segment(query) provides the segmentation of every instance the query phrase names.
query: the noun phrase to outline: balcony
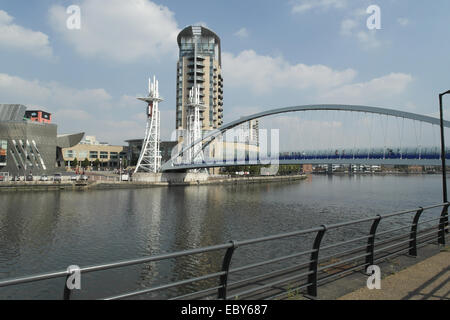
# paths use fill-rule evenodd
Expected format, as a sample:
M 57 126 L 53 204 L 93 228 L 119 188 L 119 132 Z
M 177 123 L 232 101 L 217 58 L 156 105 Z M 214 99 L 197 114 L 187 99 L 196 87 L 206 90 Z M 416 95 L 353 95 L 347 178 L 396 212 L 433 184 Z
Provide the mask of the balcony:
M 193 76 L 195 72 L 195 69 L 188 69 L 187 74 L 191 76 Z M 199 75 L 203 76 L 204 74 L 204 73 L 203 69 L 197 69 L 196 72 L 197 75 Z
M 204 61 L 205 59 L 205 57 L 198 55 L 197 56 L 197 62 L 200 61 Z M 190 56 L 189 58 L 188 56 L 188 61 L 194 61 L 194 56 Z
M 198 68 L 204 68 L 205 66 L 205 64 L 203 62 L 199 61 L 198 60 L 196 64 Z M 195 67 L 195 63 L 193 61 L 191 62 L 190 62 L 187 64 L 188 68 L 193 68 Z
M 188 82 L 194 82 L 194 79 L 198 80 L 196 81 L 199 82 L 203 82 L 205 81 L 204 77 L 200 76 L 195 77 L 193 76 L 188 76 L 187 78 Z

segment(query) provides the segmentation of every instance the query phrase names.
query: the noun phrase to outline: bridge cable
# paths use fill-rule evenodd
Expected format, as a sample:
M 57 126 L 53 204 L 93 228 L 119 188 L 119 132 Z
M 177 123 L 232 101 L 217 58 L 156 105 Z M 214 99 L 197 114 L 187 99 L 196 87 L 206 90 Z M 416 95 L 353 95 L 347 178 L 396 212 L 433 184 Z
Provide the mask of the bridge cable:
M 418 136 L 416 126 L 416 120 L 413 120 L 413 125 L 414 131 L 416 142 L 416 153 L 418 150 L 419 143 L 418 140 Z
M 371 117 L 370 125 L 369 138 L 369 146 L 368 157 L 368 161 L 370 158 L 370 154 L 372 147 L 372 133 L 373 121 L 374 115 L 372 112 Z
M 403 144 L 402 146 L 403 140 L 404 124 L 405 118 L 402 118 L 402 127 L 400 133 L 400 158 L 403 159 L 403 149 L 402 151 Z
M 388 121 L 388 115 L 386 115 L 386 123 L 383 129 L 384 133 L 384 141 L 383 158 L 385 161 L 386 157 L 386 143 L 387 137 Z
M 423 140 L 423 123 L 421 120 L 419 123 L 419 160 L 421 159 L 422 151 L 422 147 L 423 143 L 422 138 Z
M 335 116 L 335 111 L 332 111 L 331 113 L 330 130 L 331 143 L 330 144 L 330 155 L 333 156 L 335 148 L 334 137 L 335 137 L 334 132 L 334 128 Z
M 356 126 L 359 122 L 357 118 L 360 116 L 360 113 L 356 112 L 353 112 L 352 117 L 355 118 L 352 124 Z M 354 140 L 353 155 L 353 159 L 355 159 L 355 154 L 358 137 L 358 134 L 355 134 L 354 132 Z M 356 130 L 355 131 L 356 133 Z
M 433 139 L 434 147 L 435 145 L 434 149 L 437 154 L 438 145 L 436 135 L 436 131 L 435 126 L 433 123 L 432 125 Z

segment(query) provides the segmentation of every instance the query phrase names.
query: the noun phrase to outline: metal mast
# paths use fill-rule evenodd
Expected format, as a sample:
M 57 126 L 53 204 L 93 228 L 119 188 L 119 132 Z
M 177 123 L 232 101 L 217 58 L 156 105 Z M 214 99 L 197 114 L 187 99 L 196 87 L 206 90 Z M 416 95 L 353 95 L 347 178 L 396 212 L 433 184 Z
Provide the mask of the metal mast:
M 158 82 L 155 76 L 153 78 L 153 84 L 149 78 L 149 93 L 148 97 L 138 98 L 138 99 L 147 103 L 148 104 L 147 111 L 147 121 L 145 135 L 139 159 L 134 173 L 139 171 L 143 172 L 154 173 L 159 172 L 161 165 L 160 138 L 160 114 L 158 104 L 164 100 L 159 97 Z
M 194 142 L 202 138 L 202 122 L 200 118 L 200 110 L 204 110 L 206 108 L 201 104 L 200 97 L 200 89 L 198 86 L 194 86 L 189 93 L 189 99 L 190 103 L 187 105 L 188 109 L 187 116 L 187 146 L 191 145 Z M 187 153 L 187 159 L 186 159 L 188 163 L 202 163 L 203 159 L 202 144 L 198 144 L 189 149 Z

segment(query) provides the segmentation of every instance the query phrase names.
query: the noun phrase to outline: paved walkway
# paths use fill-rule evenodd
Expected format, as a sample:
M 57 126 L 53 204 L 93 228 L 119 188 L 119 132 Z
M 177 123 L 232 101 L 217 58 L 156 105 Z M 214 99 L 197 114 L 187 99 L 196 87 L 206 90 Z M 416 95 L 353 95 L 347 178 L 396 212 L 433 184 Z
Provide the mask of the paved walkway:
M 405 269 L 387 277 L 381 280 L 381 289 L 376 289 L 370 290 L 365 287 L 339 298 L 338 300 L 450 300 L 450 251 L 448 246 L 446 250 L 436 255 Z

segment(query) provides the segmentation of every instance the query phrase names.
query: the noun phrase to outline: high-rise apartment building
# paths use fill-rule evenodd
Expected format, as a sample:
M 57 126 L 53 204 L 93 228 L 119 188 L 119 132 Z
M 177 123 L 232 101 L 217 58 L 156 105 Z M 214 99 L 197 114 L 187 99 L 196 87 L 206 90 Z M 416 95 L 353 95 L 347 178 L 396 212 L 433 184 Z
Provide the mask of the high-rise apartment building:
M 244 123 L 237 127 L 238 138 L 239 142 L 244 143 L 258 145 L 259 141 L 259 121 L 258 119 L 254 119 Z
M 200 102 L 203 106 L 200 116 L 202 131 L 214 130 L 223 124 L 223 81 L 221 71 L 221 51 L 220 38 L 212 31 L 207 28 L 200 26 L 188 26 L 179 33 L 177 40 L 179 48 L 179 59 L 177 65 L 176 128 L 180 136 L 187 128 L 187 122 L 189 99 L 189 91 L 195 86 L 200 87 Z

